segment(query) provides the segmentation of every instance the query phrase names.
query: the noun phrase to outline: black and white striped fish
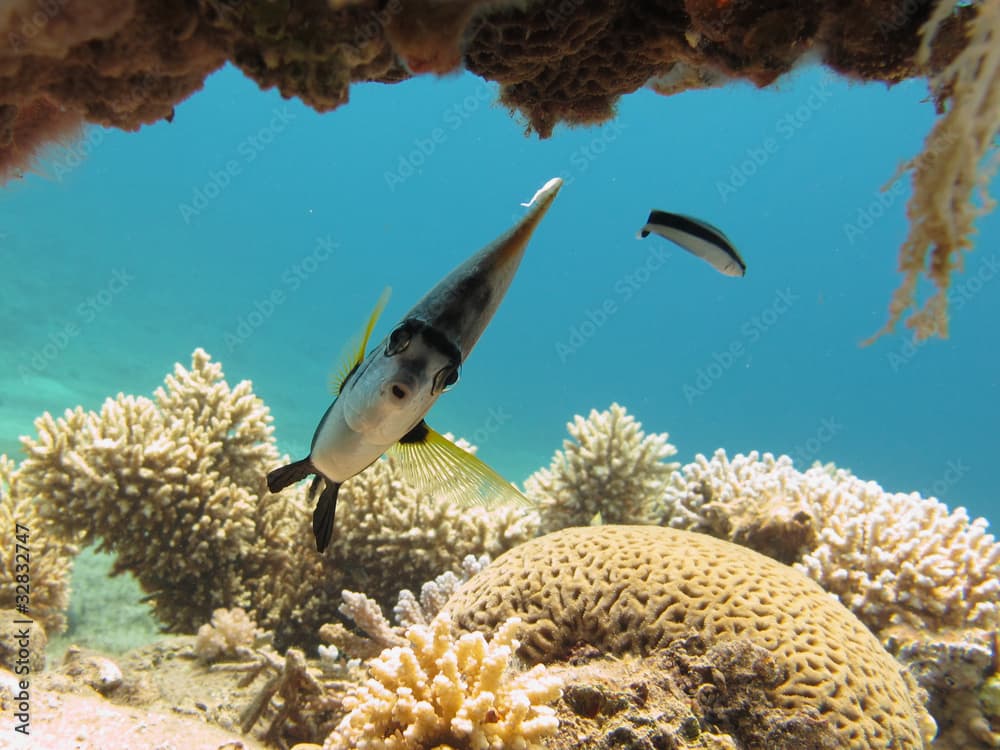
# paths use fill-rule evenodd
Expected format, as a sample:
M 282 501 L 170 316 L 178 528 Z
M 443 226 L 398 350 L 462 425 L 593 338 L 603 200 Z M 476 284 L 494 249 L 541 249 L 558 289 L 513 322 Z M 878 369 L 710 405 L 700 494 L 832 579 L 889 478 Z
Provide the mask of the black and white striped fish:
M 727 276 L 740 277 L 745 276 L 746 264 L 727 236 L 720 230 L 708 223 L 689 216 L 657 210 L 653 210 L 639 233 L 639 238 L 644 238 L 653 233 L 664 237 L 711 264 L 715 269 Z

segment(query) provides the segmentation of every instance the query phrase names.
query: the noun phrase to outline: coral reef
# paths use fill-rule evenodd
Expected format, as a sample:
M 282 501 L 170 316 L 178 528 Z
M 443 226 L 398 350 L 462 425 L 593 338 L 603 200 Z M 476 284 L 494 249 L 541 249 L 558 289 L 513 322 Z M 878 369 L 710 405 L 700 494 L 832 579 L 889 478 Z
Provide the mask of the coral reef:
M 921 153 L 900 169 L 912 172 L 913 193 L 907 206 L 911 229 L 900 251 L 899 265 L 904 280 L 890 302 L 888 322 L 880 333 L 892 330 L 911 308 L 916 308 L 906 320 L 917 340 L 948 335 L 948 290 L 953 274 L 963 268 L 963 251 L 971 250 L 975 219 L 993 209 L 995 202 L 987 193 L 987 185 L 1000 164 L 1000 153 L 996 153 L 996 139 L 1000 131 L 1000 2 L 985 0 L 975 4 L 975 18 L 968 26 L 968 39 L 963 49 L 947 66 L 934 72 L 929 82 L 943 114 L 934 125 Z M 916 60 L 918 65 L 934 67 L 932 41 L 953 28 L 956 14 L 964 10 L 945 0 L 939 2 L 926 26 Z M 918 283 L 924 277 L 936 287 L 932 295 L 920 305 L 917 301 Z
M 521 621 L 514 617 L 501 624 L 488 642 L 480 633 L 466 634 L 455 640 L 451 634 L 451 619 L 442 613 L 428 625 L 414 625 L 405 633 L 410 645 L 390 648 L 368 663 L 371 677 L 343 700 L 349 712 L 323 747 L 332 750 L 348 747 L 393 750 L 447 747 L 499 750 L 506 748 L 541 748 L 540 740 L 554 732 L 558 723 L 549 704 L 560 696 L 561 682 L 540 664 L 525 672 L 514 672 L 509 662 L 518 645 L 516 635 Z
M 587 525 L 598 515 L 604 523 L 654 523 L 656 506 L 670 475 L 679 465 L 664 461 L 678 452 L 669 442 L 667 433 L 646 435 L 641 428 L 641 424 L 615 402 L 606 411 L 592 410 L 586 420 L 579 414 L 566 426 L 573 440 L 564 440 L 563 449 L 556 452 L 549 467 L 538 470 L 525 481 L 525 494 L 538 504 L 541 518 L 541 532 L 545 533 L 570 526 Z
M 442 570 L 457 569 L 465 555 L 496 554 L 535 535 L 537 513 L 507 506 L 465 509 L 423 494 L 404 484 L 394 460 L 379 461 L 342 487 L 338 512 L 343 522 L 327 556 L 309 549 L 311 509 L 305 486 L 282 495 L 268 494 L 263 476 L 280 463 L 266 406 L 254 395 L 249 380 L 230 388 L 220 367 L 201 349 L 194 351 L 190 370 L 178 365 L 152 399 L 121 394 L 105 402 L 98 413 L 74 409 L 57 419 L 46 413 L 36 421 L 39 437 L 22 439 L 28 456 L 15 474 L 16 503 L 33 501 L 39 520 L 37 534 L 63 533 L 79 544 L 94 543 L 117 555 L 113 572 L 131 571 L 151 596 L 157 617 L 173 631 L 193 632 L 218 608 L 241 607 L 281 645 L 315 643 L 320 626 L 335 619 L 342 589 L 364 590 L 389 609 L 402 588 L 415 588 Z
M 99 413 L 69 410 L 58 420 L 47 413 L 35 421 L 39 437 L 21 439 L 27 456 L 18 471 L 19 495 L 37 499 L 35 506 L 46 527 L 80 544 L 96 544 L 116 554 L 115 572 L 130 570 L 153 597 L 156 616 L 166 624 L 192 633 L 214 608 L 250 605 L 252 586 L 265 571 L 266 545 L 274 540 L 260 538 L 257 519 L 268 506 L 262 468 L 278 460 L 271 436 L 270 415 L 247 380 L 231 389 L 223 379 L 221 367 L 201 349 L 194 352 L 190 371 L 179 364 L 151 399 L 121 395 L 105 401 Z
M 786 670 L 785 677 L 771 688 L 771 700 L 792 719 L 795 715 L 819 718 L 835 732 L 842 747 L 873 748 L 920 748 L 933 737 L 935 725 L 923 707 L 923 693 L 908 674 L 882 647 L 876 638 L 850 613 L 805 575 L 745 548 L 704 535 L 652 526 L 599 526 L 558 531 L 512 549 L 471 580 L 451 599 L 445 609 L 462 630 L 490 630 L 509 617 L 522 617 L 525 623 L 519 655 L 534 663 L 566 658 L 583 643 L 607 654 L 646 654 L 694 634 L 702 635 L 708 647 L 742 638 L 766 650 Z
M 65 614 L 69 604 L 69 580 L 73 557 L 77 548 L 45 529 L 33 503 L 19 489 L 19 479 L 13 462 L 5 455 L 0 454 L 0 528 L 7 530 L 9 542 L 0 547 L 0 610 L 14 610 L 19 602 L 29 601 L 28 609 L 21 611 L 21 617 L 29 617 L 51 634 L 63 631 L 67 623 Z M 19 583 L 28 583 L 30 578 L 30 590 L 17 588 Z
M 893 624 L 904 623 L 934 631 L 960 627 L 994 628 L 1000 625 L 1000 546 L 987 531 L 985 519 L 970 520 L 962 507 L 952 511 L 936 499 L 884 491 L 877 483 L 863 481 L 846 470 L 818 465 L 799 473 L 789 457 L 754 452 L 729 459 L 721 448 L 710 460 L 701 455 L 673 475 L 661 504 L 662 521 L 672 527 L 704 532 L 744 544 L 783 561 L 793 563 L 839 599 L 876 633 Z

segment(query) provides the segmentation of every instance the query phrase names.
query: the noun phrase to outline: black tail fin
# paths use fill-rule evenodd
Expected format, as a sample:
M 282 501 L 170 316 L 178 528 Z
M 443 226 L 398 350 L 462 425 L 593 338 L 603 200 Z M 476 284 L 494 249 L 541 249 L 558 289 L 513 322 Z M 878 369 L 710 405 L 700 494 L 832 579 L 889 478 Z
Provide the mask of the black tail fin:
M 315 469 L 311 463 L 310 459 L 306 458 L 278 468 L 268 473 L 267 478 L 267 483 L 269 490 L 273 493 L 279 492 L 285 488 L 305 478 L 311 474 L 315 473 Z
M 322 553 L 329 545 L 332 535 L 336 505 L 340 484 L 326 480 L 325 487 L 320 495 L 313 514 L 313 529 L 317 547 L 317 551 Z

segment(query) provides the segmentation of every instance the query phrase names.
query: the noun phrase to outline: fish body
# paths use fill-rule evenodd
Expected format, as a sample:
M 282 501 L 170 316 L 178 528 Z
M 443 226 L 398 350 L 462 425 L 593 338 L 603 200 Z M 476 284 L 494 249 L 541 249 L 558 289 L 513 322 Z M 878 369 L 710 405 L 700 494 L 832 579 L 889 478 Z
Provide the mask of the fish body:
M 657 210 L 653 210 L 639 233 L 639 238 L 644 238 L 653 233 L 668 239 L 693 254 L 703 259 L 724 275 L 736 277 L 745 276 L 746 265 L 736 248 L 722 231 L 708 223 L 690 216 Z
M 485 502 L 499 498 L 525 502 L 523 497 L 488 466 L 431 429 L 423 419 L 442 394 L 458 380 L 460 368 L 490 322 L 511 283 L 533 233 L 561 187 L 562 181 L 556 177 L 535 194 L 524 217 L 509 231 L 455 268 L 417 302 L 380 344 L 364 355 L 368 339 L 388 296 L 384 293 L 367 323 L 360 345 L 338 387 L 337 396 L 318 424 L 308 457 L 271 471 L 266 479 L 272 493 L 314 474 L 313 493 L 319 495 L 312 523 L 318 550 L 322 552 L 331 540 L 337 495 L 340 485 L 366 468 L 386 452 L 393 451 L 406 478 L 422 490 L 446 494 L 460 502 Z

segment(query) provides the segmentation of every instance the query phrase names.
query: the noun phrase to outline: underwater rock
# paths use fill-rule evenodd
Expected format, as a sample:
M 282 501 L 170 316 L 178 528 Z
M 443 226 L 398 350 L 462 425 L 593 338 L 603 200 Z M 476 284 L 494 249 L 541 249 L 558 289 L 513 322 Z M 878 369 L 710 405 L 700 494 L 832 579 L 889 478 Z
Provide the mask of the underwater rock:
M 445 606 L 459 629 L 489 631 L 509 617 L 521 617 L 525 623 L 519 655 L 530 663 L 548 663 L 565 658 L 583 643 L 610 655 L 647 654 L 694 634 L 702 635 L 709 648 L 742 638 L 767 651 L 786 673 L 769 692 L 774 705 L 800 716 L 813 714 L 835 732 L 843 748 L 919 748 L 934 735 L 934 723 L 923 707 L 924 695 L 915 682 L 851 613 L 800 572 L 744 548 L 700 534 L 649 526 L 599 526 L 564 530 L 533 540 L 506 553 L 468 583 Z
M 708 647 L 700 636 L 691 636 L 642 657 L 600 657 L 570 666 L 554 665 L 549 668 L 566 682 L 562 698 L 556 705 L 560 726 L 556 737 L 546 743 L 551 750 L 582 747 L 648 750 L 695 748 L 764 748 L 768 750 L 835 749 L 842 746 L 832 725 L 820 719 L 816 710 L 790 711 L 774 702 L 773 688 L 787 677 L 785 667 L 767 650 L 742 638 Z
M 882 638 L 889 651 L 914 674 L 918 682 L 929 694 L 928 708 L 937 721 L 940 733 L 933 744 L 934 750 L 987 750 L 1000 746 L 1000 706 L 990 704 L 990 680 L 997 680 L 996 673 L 1000 666 L 998 647 L 998 632 L 971 628 L 935 632 L 898 624 L 883 631 Z

